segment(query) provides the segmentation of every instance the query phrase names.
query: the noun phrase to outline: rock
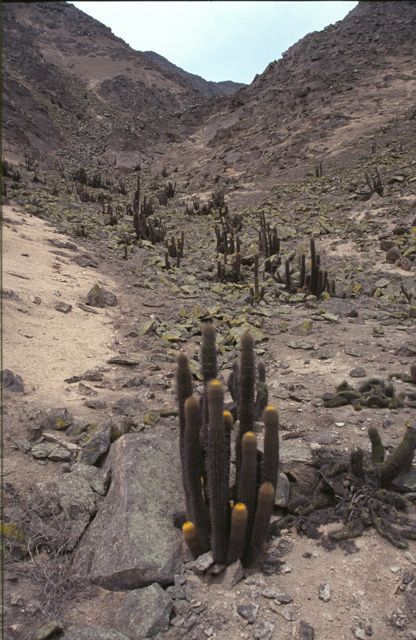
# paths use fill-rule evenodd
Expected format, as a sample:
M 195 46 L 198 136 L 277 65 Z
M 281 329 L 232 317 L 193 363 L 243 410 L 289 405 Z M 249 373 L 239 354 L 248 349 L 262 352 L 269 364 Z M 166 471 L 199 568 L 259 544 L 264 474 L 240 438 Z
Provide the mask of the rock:
M 292 622 L 294 621 L 296 617 L 296 613 L 293 607 L 284 607 L 278 610 L 278 611 L 285 619 L 286 620 Z
M 83 310 L 89 313 L 95 314 L 99 314 L 99 312 L 94 309 L 83 303 L 78 303 L 77 306 Z
M 320 599 L 325 602 L 329 602 L 331 595 L 330 585 L 328 583 L 324 583 L 319 586 L 319 599 Z
M 88 370 L 78 378 L 81 380 L 92 382 L 96 382 L 101 381 L 105 378 L 104 377 L 102 373 L 94 370 Z
M 70 312 L 72 309 L 72 305 L 62 302 L 57 302 L 55 303 L 54 304 L 54 309 L 58 311 L 66 314 Z
M 394 246 L 386 252 L 386 261 L 393 264 L 399 259 L 401 258 L 401 254 L 400 249 L 397 248 L 399 247 Z
M 380 242 L 380 249 L 386 252 L 393 248 L 395 245 L 394 241 L 386 239 L 382 239 Z
M 359 346 L 351 345 L 346 347 L 345 346 L 344 352 L 345 350 L 345 354 L 355 357 L 362 357 L 363 353 Z
M 298 627 L 295 632 L 294 636 L 294 640 L 314 640 L 315 636 L 314 629 L 311 625 L 301 620 Z
M 106 362 L 109 364 L 114 364 L 123 366 L 127 366 L 131 367 L 139 365 L 139 361 L 121 357 L 122 356 L 116 356 L 111 358 Z
M 362 378 L 367 376 L 367 374 L 366 370 L 362 367 L 355 367 L 349 372 L 349 376 L 353 378 Z
M 98 284 L 95 284 L 92 288 L 87 294 L 86 305 L 96 307 L 117 306 L 117 297 L 111 292 L 105 289 Z
M 254 624 L 256 621 L 259 608 L 259 605 L 248 604 L 246 605 L 237 605 L 237 613 L 251 624 Z
M 82 254 L 84 255 L 74 257 L 72 261 L 82 267 L 89 267 L 96 268 L 98 267 L 98 263 L 90 256 L 86 254 Z
M 408 472 L 397 477 L 392 481 L 392 489 L 401 492 L 416 492 L 416 468 L 412 467 Z
M 412 267 L 413 267 L 413 263 L 410 259 L 406 257 L 402 257 L 399 265 L 402 269 L 407 271 L 411 271 Z
M 86 396 L 95 396 L 98 394 L 95 390 L 79 381 L 78 387 L 78 391 L 83 395 Z
M 274 630 L 274 626 L 272 623 L 265 621 L 261 621 L 256 625 L 254 635 L 255 640 L 271 640 Z
M 80 475 L 75 473 L 67 473 L 62 475 L 59 479 L 48 485 L 49 490 L 54 490 L 60 504 L 66 513 L 74 520 L 82 516 L 95 514 L 96 510 L 96 505 L 94 493 L 88 481 Z
M 2 380 L 1 384 L 2 388 L 8 391 L 16 393 L 24 393 L 24 386 L 22 377 L 18 374 L 14 374 L 11 370 L 7 369 L 3 369 L 1 373 Z
M 189 565 L 189 569 L 197 575 L 202 575 L 207 572 L 210 567 L 214 564 L 214 559 L 211 551 L 209 551 L 203 554 L 202 554 L 197 558 Z
M 75 558 L 75 564 L 82 575 L 88 575 L 93 583 L 111 590 L 137 589 L 156 582 L 163 585 L 173 583 L 174 575 L 179 573 L 180 563 L 181 535 L 172 525 L 172 513 L 176 510 L 184 510 L 182 494 L 182 483 L 178 447 L 175 440 L 159 435 L 126 434 L 113 443 L 105 467 L 111 469 L 112 479 L 110 489 L 97 514 L 83 538 Z
M 41 431 L 46 430 L 63 430 L 72 424 L 73 419 L 71 415 L 66 408 L 55 408 L 47 411 L 43 416 L 38 426 Z
M 224 589 L 231 590 L 244 576 L 244 571 L 240 560 L 238 560 L 226 567 L 223 578 L 221 583 Z
M 56 637 L 57 634 L 63 631 L 63 627 L 58 622 L 52 621 L 41 627 L 38 631 L 36 631 L 33 637 L 33 640 L 47 640 L 53 637 Z
M 412 357 L 416 356 L 416 344 L 414 343 L 412 344 L 408 344 L 401 347 L 397 349 L 396 354 L 397 355 L 407 357 Z
M 85 400 L 84 405 L 88 407 L 89 408 L 96 410 L 101 410 L 107 408 L 107 404 L 104 400 L 97 399 L 92 398 L 90 399 Z
M 66 631 L 62 640 L 131 640 L 126 635 L 114 629 L 105 627 L 72 627 L 67 631 Z
M 71 469 L 71 474 L 75 474 L 84 478 L 89 484 L 92 489 L 100 495 L 102 496 L 106 495 L 110 479 L 110 470 L 103 470 L 96 467 L 76 462 Z
M 286 507 L 289 501 L 289 481 L 287 477 L 284 473 L 279 471 L 278 475 L 278 479 L 275 497 L 275 506 L 279 507 L 284 508 Z
M 168 629 L 169 625 L 169 618 L 173 605 L 173 601 L 167 593 L 161 588 L 159 584 L 152 584 L 146 588 L 134 590 L 127 595 L 119 611 L 118 618 L 118 625 L 122 631 L 133 638 L 148 638 Z
M 86 464 L 93 465 L 103 454 L 107 452 L 110 446 L 111 432 L 111 427 L 108 423 L 100 425 L 94 424 L 89 424 L 86 431 L 82 433 L 79 439 L 79 443 L 81 446 L 81 450 L 78 457 L 78 462 Z

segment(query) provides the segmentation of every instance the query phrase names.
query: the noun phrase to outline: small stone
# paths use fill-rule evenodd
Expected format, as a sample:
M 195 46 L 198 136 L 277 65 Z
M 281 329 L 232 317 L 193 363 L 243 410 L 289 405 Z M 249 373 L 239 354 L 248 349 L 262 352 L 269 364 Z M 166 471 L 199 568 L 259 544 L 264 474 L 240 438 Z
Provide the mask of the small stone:
M 401 258 L 401 253 L 398 247 L 394 246 L 386 252 L 386 261 L 392 264 L 394 264 L 397 260 Z
M 354 628 L 353 629 L 354 637 L 358 639 L 359 640 L 366 640 L 366 635 L 365 631 L 362 627 L 358 626 Z
M 54 303 L 54 309 L 65 314 L 69 313 L 72 309 L 72 305 L 62 302 L 58 302 Z
M 155 583 L 147 587 L 131 591 L 125 598 L 118 615 L 119 621 L 118 625 L 123 632 L 132 637 L 139 638 L 147 638 L 167 630 L 169 626 L 169 619 L 173 604 L 173 600 L 162 588 L 159 584 Z
M 109 424 L 98 425 L 94 424 L 90 424 L 85 432 L 81 434 L 79 441 L 81 448 L 78 458 L 78 462 L 93 465 L 103 454 L 107 452 L 110 446 L 111 436 L 111 425 Z
M 362 367 L 354 367 L 349 373 L 350 377 L 355 378 L 362 378 L 367 376 L 366 370 Z
M 111 358 L 106 362 L 109 364 L 114 364 L 123 366 L 127 366 L 131 367 L 136 366 L 140 363 L 136 360 L 133 360 L 128 358 L 124 358 L 120 356 L 116 356 Z
M 8 369 L 4 369 L 1 373 L 1 378 L 2 380 L 1 385 L 3 389 L 7 389 L 8 391 L 20 393 L 24 393 L 24 387 L 22 377 L 19 375 Z
M 91 396 L 96 396 L 97 394 L 97 392 L 91 388 L 81 382 L 78 385 L 78 390 L 82 395 Z
M 104 401 L 99 399 L 92 399 L 85 400 L 84 404 L 89 408 L 96 410 L 101 410 L 106 408 L 108 404 Z
M 287 477 L 283 472 L 279 471 L 278 475 L 278 479 L 276 492 L 275 497 L 275 506 L 282 508 L 286 507 L 289 501 L 289 481 Z
M 96 283 L 92 288 L 87 295 L 86 304 L 90 306 L 97 307 L 116 306 L 118 301 L 116 296 L 111 292 L 105 289 Z
M 328 583 L 324 583 L 319 586 L 319 599 L 320 599 L 325 602 L 329 602 L 331 595 L 330 585 Z
M 408 551 L 404 554 L 406 558 L 411 564 L 412 564 L 416 565 L 416 556 L 411 553 Z
M 362 357 L 363 353 L 361 349 L 357 346 L 353 345 L 351 345 L 346 347 L 345 348 L 344 350 L 347 355 L 350 355 L 354 357 Z
M 51 638 L 55 635 L 63 631 L 63 627 L 58 623 L 53 621 L 48 623 L 42 627 L 37 631 L 33 637 L 33 640 L 47 640 Z
M 248 604 L 246 605 L 237 605 L 237 613 L 246 620 L 247 620 L 249 624 L 254 624 L 256 621 L 259 608 L 259 605 Z
M 267 621 L 261 621 L 256 625 L 254 635 L 255 640 L 271 640 L 275 628 L 273 624 Z
M 244 576 L 244 572 L 240 559 L 231 564 L 227 566 L 224 575 L 223 579 L 221 583 L 224 589 L 231 590 Z
M 301 620 L 298 627 L 294 633 L 294 640 L 314 640 L 315 636 L 314 629 L 310 624 Z
M 288 621 L 292 622 L 296 619 L 296 614 L 294 608 L 288 606 L 278 610 L 274 609 L 279 613 Z
M 214 561 L 211 550 L 201 555 L 190 564 L 189 567 L 190 570 L 197 575 L 203 575 L 214 563 Z
M 280 573 L 284 574 L 292 572 L 292 568 L 288 565 L 284 563 L 280 568 Z

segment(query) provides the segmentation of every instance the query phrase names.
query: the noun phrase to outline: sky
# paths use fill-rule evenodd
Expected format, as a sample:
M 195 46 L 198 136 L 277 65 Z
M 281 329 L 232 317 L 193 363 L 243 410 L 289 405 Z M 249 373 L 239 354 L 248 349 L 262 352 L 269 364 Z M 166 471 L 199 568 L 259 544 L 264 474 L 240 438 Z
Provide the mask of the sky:
M 176 1 L 134 1 L 100 2 L 80 1 L 72 2 L 75 6 L 107 26 L 134 49 L 141 51 L 155 51 L 186 71 L 199 75 L 208 80 L 216 81 L 231 80 L 238 82 L 250 83 L 256 74 L 262 73 L 269 63 L 280 58 L 282 53 L 308 33 L 320 30 L 340 20 L 356 6 L 358 2 L 346 1 L 294 1 L 290 2 L 266 0 L 245 1 L 239 0 Z

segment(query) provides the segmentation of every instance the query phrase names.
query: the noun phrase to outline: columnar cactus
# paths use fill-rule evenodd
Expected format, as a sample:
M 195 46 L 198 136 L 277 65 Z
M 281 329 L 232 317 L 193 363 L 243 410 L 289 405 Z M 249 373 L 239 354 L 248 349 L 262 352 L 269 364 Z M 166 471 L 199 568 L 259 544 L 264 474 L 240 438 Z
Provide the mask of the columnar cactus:
M 240 558 L 246 566 L 254 561 L 267 537 L 276 488 L 279 458 L 278 413 L 274 407 L 268 405 L 264 411 L 265 435 L 264 455 L 257 450 L 257 439 L 254 433 L 256 406 L 255 389 L 260 382 L 266 390 L 264 365 L 259 364 L 257 381 L 253 338 L 247 331 L 241 338 L 241 363 L 233 369 L 234 381 L 228 384 L 234 398 L 239 397 L 236 411 L 239 422 L 236 438 L 236 487 L 230 487 L 230 469 L 231 437 L 234 421 L 231 413 L 224 409 L 224 387 L 217 377 L 215 330 L 214 325 L 204 325 L 202 330 L 201 365 L 204 386 L 202 397 L 198 400 L 192 393 L 186 356 L 182 353 L 178 358 L 177 382 L 183 479 L 186 500 L 187 520 L 183 527 L 184 538 L 195 557 L 210 548 L 217 563 L 224 566 Z M 263 456 L 264 464 L 258 468 Z M 232 496 L 235 501 L 234 506 L 230 500 Z

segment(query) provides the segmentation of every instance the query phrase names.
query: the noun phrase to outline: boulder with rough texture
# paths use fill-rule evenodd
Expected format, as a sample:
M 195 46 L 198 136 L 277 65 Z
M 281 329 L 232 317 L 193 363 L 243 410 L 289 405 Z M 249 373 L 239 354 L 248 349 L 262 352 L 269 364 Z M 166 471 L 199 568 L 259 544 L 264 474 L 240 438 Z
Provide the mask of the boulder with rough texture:
M 169 619 L 173 604 L 172 598 L 161 588 L 159 584 L 152 584 L 146 588 L 135 590 L 127 595 L 121 608 L 118 615 L 118 627 L 133 638 L 148 638 L 168 629 L 169 625 Z
M 85 464 L 93 465 L 103 454 L 107 452 L 110 446 L 111 430 L 111 426 L 108 424 L 96 425 L 98 424 L 89 424 L 86 430 L 79 437 L 78 442 L 81 446 L 81 450 L 78 456 L 78 462 Z
M 93 583 L 111 590 L 137 589 L 156 582 L 162 585 L 173 584 L 175 573 L 179 573 L 181 558 L 181 533 L 174 528 L 172 521 L 172 513 L 183 508 L 183 493 L 181 480 L 180 461 L 176 434 L 165 433 L 161 435 L 128 434 L 119 438 L 112 446 L 105 466 L 111 469 L 112 481 L 108 494 L 80 544 L 75 561 L 79 571 L 90 578 Z
M 90 306 L 96 307 L 117 306 L 117 297 L 111 292 L 102 287 L 98 284 L 95 284 L 87 294 L 86 304 Z

